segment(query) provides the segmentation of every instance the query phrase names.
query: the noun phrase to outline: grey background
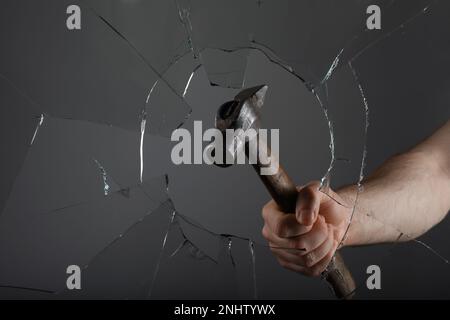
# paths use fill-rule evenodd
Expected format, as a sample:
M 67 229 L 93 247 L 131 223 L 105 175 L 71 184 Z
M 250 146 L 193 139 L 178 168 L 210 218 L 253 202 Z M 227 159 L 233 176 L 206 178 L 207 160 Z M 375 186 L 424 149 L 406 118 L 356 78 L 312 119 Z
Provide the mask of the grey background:
M 255 243 L 257 297 L 270 299 L 333 298 L 325 283 L 295 274 L 279 267 L 267 248 L 260 232 L 262 227 L 261 208 L 270 198 L 250 167 L 240 166 L 224 169 L 203 165 L 173 166 L 170 160 L 171 143 L 167 137 L 192 108 L 192 112 L 183 126 L 190 130 L 194 120 L 202 120 L 204 128 L 212 127 L 216 109 L 239 90 L 210 85 L 214 69 L 242 68 L 231 76 L 233 84 L 245 69 L 245 87 L 266 83 L 269 87 L 262 115 L 265 128 L 280 128 L 280 160 L 298 185 L 320 179 L 327 170 L 330 160 L 328 127 L 318 102 L 299 79 L 271 61 L 259 50 L 241 50 L 232 58 L 203 50 L 204 64 L 194 75 L 186 95 L 186 105 L 161 82 L 147 107 L 144 102 L 154 82 L 167 68 L 170 57 L 186 50 L 185 34 L 173 3 L 135 1 L 88 2 L 127 36 L 155 69 L 148 68 L 123 39 L 109 29 L 82 3 L 82 31 L 68 31 L 65 27 L 65 9 L 71 1 L 3 1 L 0 16 L 1 55 L 2 165 L 0 244 L 0 285 L 45 289 L 52 292 L 65 288 L 65 269 L 68 264 L 89 265 L 83 275 L 83 291 L 55 294 L 22 289 L 0 288 L 0 296 L 7 298 L 143 298 L 153 287 L 152 298 L 254 298 L 251 264 L 247 241 L 233 239 L 234 270 L 228 261 L 222 261 L 223 246 L 213 247 L 223 239 L 197 229 L 184 228 L 200 250 L 218 255 L 218 265 L 185 254 L 170 260 L 165 254 L 159 267 L 160 250 L 172 209 L 169 205 L 157 206 L 167 197 L 156 190 L 164 189 L 164 172 L 169 176 L 169 195 L 176 210 L 217 234 L 230 234 L 253 239 Z M 449 3 L 440 1 L 433 5 L 430 11 L 369 49 L 353 63 L 370 106 L 366 176 L 390 156 L 408 149 L 429 135 L 449 118 Z M 254 38 L 264 40 L 287 62 L 297 67 L 297 71 L 313 83 L 327 69 L 341 45 L 364 27 L 364 1 L 348 1 L 340 6 L 331 0 L 317 4 L 305 1 L 312 11 L 295 13 L 292 2 L 262 2 L 272 19 L 261 26 Z M 450 265 L 416 242 L 403 244 L 343 249 L 346 261 L 360 286 L 358 298 L 449 298 L 450 277 L 446 274 Z M 357 86 L 348 67 L 344 62 L 328 82 L 329 108 L 335 131 L 336 156 L 349 161 L 337 161 L 331 181 L 334 188 L 357 181 L 364 144 L 364 110 Z M 247 41 L 239 16 L 224 13 L 239 11 L 240 4 L 230 2 L 208 13 L 199 1 L 193 2 L 192 15 L 195 39 L 200 47 L 235 47 Z M 111 192 L 139 183 L 139 148 L 141 111 L 145 108 L 149 117 L 144 144 L 144 177 L 157 195 L 151 202 L 135 187 L 127 198 L 118 193 L 105 197 L 101 173 L 93 160 L 98 160 L 108 173 Z M 169 68 L 164 78 L 181 94 L 191 71 L 200 62 L 187 55 Z M 421 239 L 445 257 L 449 257 L 448 218 Z M 382 291 L 365 291 L 366 266 L 377 263 L 382 269 Z M 169 232 L 168 252 L 172 252 L 183 239 L 175 227 Z M 222 28 L 200 28 L 213 19 L 226 18 L 229 24 Z M 42 112 L 46 118 L 32 147 L 28 146 Z M 425 5 L 427 1 L 408 1 L 409 13 Z M 395 12 L 385 22 L 402 18 L 402 0 Z M 143 217 L 144 221 L 127 233 L 128 227 Z M 243 54 L 248 54 L 247 65 L 241 66 Z M 255 6 L 255 2 L 247 1 L 241 7 Z M 340 20 L 344 26 L 333 28 L 333 23 Z M 284 8 L 270 15 L 271 7 Z M 106 247 L 107 251 L 98 258 L 96 254 Z M 305 24 L 300 26 L 293 22 L 294 17 Z M 388 7 L 392 2 L 386 1 L 379 4 Z

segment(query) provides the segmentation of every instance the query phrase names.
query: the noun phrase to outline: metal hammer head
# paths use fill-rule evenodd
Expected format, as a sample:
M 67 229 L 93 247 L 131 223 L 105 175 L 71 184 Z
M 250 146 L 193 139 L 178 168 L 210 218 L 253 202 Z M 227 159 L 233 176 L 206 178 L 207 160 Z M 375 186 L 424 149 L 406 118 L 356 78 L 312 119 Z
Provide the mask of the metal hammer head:
M 228 142 L 223 145 L 224 149 L 223 155 L 224 159 L 228 156 L 234 157 L 234 156 L 238 149 L 244 147 L 247 131 L 250 129 L 258 130 L 260 126 L 259 111 L 263 104 L 268 85 L 261 85 L 249 88 L 243 90 L 236 95 L 234 99 L 223 104 L 218 110 L 215 121 L 216 128 L 220 130 L 224 139 L 224 141 Z M 240 130 L 240 134 L 235 134 L 232 145 L 226 138 L 226 129 Z M 223 164 L 214 163 L 219 166 L 226 167 L 230 165 L 223 161 Z
M 250 88 L 244 89 L 236 95 L 234 99 L 223 104 L 218 110 L 215 121 L 215 125 L 217 129 L 224 131 L 227 129 L 241 129 L 245 131 L 250 128 L 255 128 L 256 124 L 259 128 L 259 110 L 263 105 L 266 92 L 268 88 L 267 85 L 261 85 Z

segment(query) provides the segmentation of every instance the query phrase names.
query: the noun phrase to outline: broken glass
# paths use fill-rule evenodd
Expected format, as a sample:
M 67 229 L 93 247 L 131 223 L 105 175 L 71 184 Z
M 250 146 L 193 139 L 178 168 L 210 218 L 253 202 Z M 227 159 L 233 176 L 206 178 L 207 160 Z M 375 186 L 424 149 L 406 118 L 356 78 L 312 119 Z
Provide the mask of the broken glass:
M 2 2 L 0 37 L 3 44 L 0 62 L 1 103 L 3 107 L 1 140 L 4 151 L 0 203 L 0 297 L 78 299 L 82 298 L 150 299 L 235 298 L 255 299 L 334 298 L 325 282 L 304 277 L 280 268 L 261 235 L 260 207 L 270 198 L 248 165 L 224 169 L 204 165 L 176 166 L 170 161 L 171 133 L 180 126 L 192 132 L 193 120 L 201 120 L 205 128 L 213 127 L 216 109 L 244 87 L 266 84 L 270 87 L 261 113 L 264 128 L 280 128 L 281 163 L 298 185 L 321 179 L 323 192 L 347 184 L 357 184 L 353 208 L 364 189 L 363 178 L 385 159 L 431 133 L 441 119 L 448 117 L 449 51 L 448 4 L 442 1 L 320 1 L 210 1 L 200 0 L 152 1 L 129 0 L 101 1 L 11 1 Z M 449 223 L 444 221 L 432 232 L 413 242 L 341 250 L 357 284 L 357 298 L 440 298 L 449 296 L 448 255 L 445 233 Z M 366 290 L 366 266 L 377 263 L 383 270 L 383 291 Z M 82 30 L 66 30 L 64 20 L 67 5 L 76 3 L 82 8 Z M 66 268 L 74 263 L 82 268 L 83 290 L 66 290 Z M 367 5 L 378 4 L 382 12 L 382 30 L 368 30 L 365 26 Z M 399 238 L 410 236 L 389 221 L 378 222 L 399 232 Z

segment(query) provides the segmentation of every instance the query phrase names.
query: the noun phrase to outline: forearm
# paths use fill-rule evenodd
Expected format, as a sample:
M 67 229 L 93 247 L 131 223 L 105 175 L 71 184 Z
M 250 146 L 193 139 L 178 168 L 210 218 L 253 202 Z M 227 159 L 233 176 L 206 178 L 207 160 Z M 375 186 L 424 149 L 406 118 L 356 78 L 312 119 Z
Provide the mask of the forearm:
M 361 245 L 397 241 L 407 241 L 420 236 L 442 220 L 450 209 L 450 183 L 449 164 L 450 152 L 448 145 L 450 125 L 448 122 L 444 127 L 431 137 L 407 153 L 391 158 L 363 182 L 363 190 L 359 193 L 345 245 Z M 353 204 L 356 196 L 356 186 L 349 186 L 338 191 L 339 195 L 349 204 Z

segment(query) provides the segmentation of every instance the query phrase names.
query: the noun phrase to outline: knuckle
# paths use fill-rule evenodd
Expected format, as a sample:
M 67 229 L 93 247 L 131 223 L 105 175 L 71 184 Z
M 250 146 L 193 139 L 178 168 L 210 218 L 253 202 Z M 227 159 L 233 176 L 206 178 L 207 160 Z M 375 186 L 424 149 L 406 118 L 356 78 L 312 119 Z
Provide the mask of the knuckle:
M 309 184 L 304 188 L 305 192 L 306 192 L 310 194 L 314 194 L 317 188 L 316 187 L 314 184 Z
M 267 204 L 263 206 L 262 211 L 262 216 L 264 220 L 266 220 L 269 214 L 270 209 L 269 208 L 269 203 L 267 203 Z
M 314 190 L 318 190 L 320 188 L 321 184 L 321 182 L 317 180 L 314 180 L 312 181 L 307 185 L 314 188 Z
M 278 256 L 280 252 L 279 253 L 279 248 L 275 243 L 269 242 L 269 248 L 272 252 L 274 254 Z
M 305 265 L 308 267 L 312 267 L 316 262 L 316 258 L 314 252 L 311 252 L 305 255 Z
M 303 189 L 306 195 L 312 198 L 315 196 L 318 191 L 319 187 L 320 187 L 320 183 L 313 182 L 309 184 Z
M 286 226 L 285 225 L 282 221 L 278 220 L 277 220 L 274 225 L 274 229 L 273 231 L 277 236 L 282 237 L 284 236 L 286 230 Z
M 287 268 L 288 265 L 287 262 L 279 258 L 277 258 L 278 262 L 280 265 L 281 266 L 285 268 Z
M 304 240 L 303 239 L 299 239 L 295 241 L 292 241 L 292 247 L 293 249 L 304 250 L 306 248 L 306 244 Z
M 340 244 L 340 240 L 334 239 L 333 237 L 332 241 L 333 239 L 332 243 L 331 250 L 330 250 L 333 255 L 334 255 L 334 254 L 338 248 Z
M 307 186 L 303 188 L 299 191 L 299 194 L 300 198 L 304 201 L 309 199 L 311 192 L 311 190 L 309 186 Z
M 265 227 L 263 227 L 261 232 L 262 232 L 263 237 L 268 240 L 269 238 L 269 231 L 266 225 L 263 226 Z
M 318 231 L 324 234 L 326 234 L 328 235 L 330 230 L 329 226 L 326 222 L 324 217 L 320 215 L 319 214 L 318 223 Z

